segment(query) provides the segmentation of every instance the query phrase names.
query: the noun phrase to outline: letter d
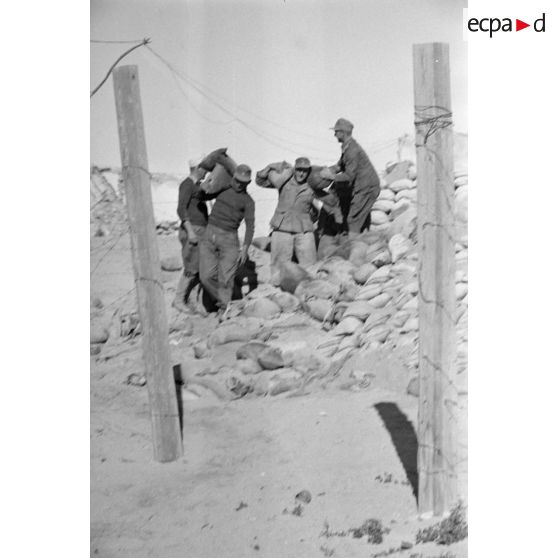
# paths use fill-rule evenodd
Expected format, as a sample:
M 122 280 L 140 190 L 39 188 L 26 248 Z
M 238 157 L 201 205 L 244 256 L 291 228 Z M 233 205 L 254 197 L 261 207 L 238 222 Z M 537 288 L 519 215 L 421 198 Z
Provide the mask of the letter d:
M 541 18 L 535 20 L 533 27 L 536 32 L 545 32 L 545 13 L 543 13 Z M 539 22 L 541 22 L 542 26 L 540 29 L 538 26 Z

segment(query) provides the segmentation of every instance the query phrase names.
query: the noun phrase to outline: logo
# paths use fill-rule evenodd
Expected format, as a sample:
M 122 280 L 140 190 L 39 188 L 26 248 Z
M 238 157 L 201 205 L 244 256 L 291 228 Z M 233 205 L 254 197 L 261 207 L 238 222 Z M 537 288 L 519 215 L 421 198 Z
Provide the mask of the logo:
M 545 32 L 545 12 L 541 17 L 534 20 L 532 24 L 517 18 L 471 18 L 467 19 L 467 28 L 469 32 L 478 33 L 476 32 L 489 33 L 490 39 L 495 34 L 499 32 L 517 32 L 529 28 L 538 33 Z

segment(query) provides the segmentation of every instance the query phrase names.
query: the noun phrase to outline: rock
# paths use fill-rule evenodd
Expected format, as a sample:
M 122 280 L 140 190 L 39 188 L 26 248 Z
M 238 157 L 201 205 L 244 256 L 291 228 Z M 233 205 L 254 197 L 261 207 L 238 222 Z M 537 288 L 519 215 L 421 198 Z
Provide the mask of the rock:
M 286 312 L 293 312 L 299 309 L 300 305 L 300 302 L 298 298 L 292 294 L 287 292 L 279 292 L 272 295 L 271 298 L 275 303 L 279 305 L 281 311 Z
M 296 494 L 295 499 L 302 502 L 306 504 L 310 503 L 312 499 L 311 493 L 307 490 L 302 490 L 302 491 Z
M 170 256 L 165 258 L 161 259 L 161 270 L 172 272 L 181 270 L 183 266 L 181 258 L 177 256 Z
M 239 347 L 236 352 L 236 358 L 240 360 L 245 359 L 251 359 L 256 360 L 263 350 L 270 348 L 270 345 L 260 342 L 252 341 Z
M 353 278 L 357 284 L 362 285 L 366 282 L 373 272 L 377 269 L 376 265 L 369 263 L 365 263 L 356 269 L 353 274 Z
M 339 335 L 350 335 L 354 333 L 362 326 L 362 322 L 358 318 L 350 316 L 352 317 L 343 318 L 341 322 L 331 331 L 331 334 L 336 336 Z
M 407 393 L 410 395 L 417 397 L 419 396 L 419 378 L 417 377 L 413 377 L 410 381 L 407 387 Z
M 279 281 L 281 289 L 290 293 L 294 293 L 300 282 L 304 280 L 310 280 L 311 278 L 307 271 L 299 265 L 293 262 L 283 262 L 280 267 L 280 279 Z
M 391 299 L 391 296 L 387 293 L 382 293 L 369 300 L 369 304 L 374 308 L 384 308 Z
M 246 303 L 242 312 L 244 316 L 266 319 L 274 318 L 281 313 L 281 307 L 274 301 L 268 298 L 258 298 L 258 299 L 250 301 Z
M 401 233 L 395 233 L 390 239 L 388 243 L 389 250 L 391 255 L 391 258 L 394 263 L 396 262 L 408 253 L 412 246 L 408 239 Z
M 374 309 L 372 305 L 366 301 L 356 301 L 349 304 L 345 311 L 343 315 L 344 318 L 352 316 L 364 322 L 370 315 Z
M 390 183 L 390 189 L 397 194 L 399 192 L 406 189 L 411 189 L 417 186 L 411 179 L 407 178 L 401 178 Z
M 261 365 L 255 360 L 249 359 L 245 359 L 237 362 L 236 367 L 237 370 L 246 375 L 254 375 L 260 373 L 262 369 Z
M 331 299 L 335 297 L 339 291 L 339 286 L 325 280 L 316 279 L 314 280 L 308 280 L 300 282 L 294 293 L 299 300 L 306 300 L 314 298 L 325 299 Z
M 276 348 L 270 347 L 264 350 L 258 355 L 257 360 L 260 365 L 266 370 L 272 370 L 280 368 L 284 366 L 284 362 L 282 354 L 280 350 Z
M 383 250 L 383 251 L 379 253 L 373 258 L 372 263 L 372 264 L 378 268 L 379 268 L 392 262 L 391 253 L 387 250 Z
M 371 224 L 376 225 L 381 225 L 389 222 L 390 220 L 388 216 L 384 211 L 381 211 L 374 209 L 371 212 Z
M 394 205 L 394 199 L 380 199 L 378 198 L 375 202 L 372 209 L 376 210 L 381 211 L 387 214 L 391 211 Z
M 304 302 L 304 308 L 307 313 L 315 319 L 322 321 L 326 318 L 333 308 L 333 303 L 330 301 L 322 299 L 315 299 Z
M 104 326 L 99 324 L 93 323 L 90 327 L 90 344 L 95 344 L 106 343 L 109 338 L 109 332 Z

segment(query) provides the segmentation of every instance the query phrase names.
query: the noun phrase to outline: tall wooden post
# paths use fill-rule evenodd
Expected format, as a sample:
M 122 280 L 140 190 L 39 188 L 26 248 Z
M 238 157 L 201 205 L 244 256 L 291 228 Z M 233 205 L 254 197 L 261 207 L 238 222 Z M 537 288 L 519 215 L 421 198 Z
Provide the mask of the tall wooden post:
M 113 75 L 123 176 L 131 240 L 132 254 L 137 297 L 142 328 L 142 345 L 150 407 L 154 452 L 155 460 L 162 462 L 174 461 L 183 454 L 176 388 L 171 366 L 168 339 L 168 324 L 165 306 L 164 289 L 161 279 L 160 263 L 152 201 L 150 176 L 148 168 L 137 66 L 123 66 L 114 70 Z
M 454 214 L 453 137 L 450 92 L 449 47 L 445 42 L 413 45 L 415 120 L 415 127 L 417 151 L 417 194 L 419 258 L 418 263 L 419 303 L 419 391 L 418 438 L 419 513 L 440 515 L 450 510 L 457 497 L 456 458 L 455 444 L 456 420 L 454 416 L 457 399 L 455 384 L 455 261 Z

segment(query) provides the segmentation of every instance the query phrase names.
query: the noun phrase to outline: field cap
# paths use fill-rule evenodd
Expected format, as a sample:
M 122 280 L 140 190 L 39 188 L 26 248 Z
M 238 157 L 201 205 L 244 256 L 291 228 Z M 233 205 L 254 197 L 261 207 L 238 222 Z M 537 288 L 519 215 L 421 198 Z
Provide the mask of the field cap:
M 311 164 L 309 159 L 305 157 L 300 157 L 295 160 L 295 169 L 307 170 L 311 168 Z
M 332 129 L 336 131 L 340 130 L 341 131 L 352 132 L 353 128 L 354 127 L 352 123 L 346 119 L 342 118 L 339 118 Z
M 236 180 L 242 183 L 249 183 L 251 180 L 251 170 L 249 166 L 245 164 L 239 164 L 236 168 L 235 172 L 233 176 Z

